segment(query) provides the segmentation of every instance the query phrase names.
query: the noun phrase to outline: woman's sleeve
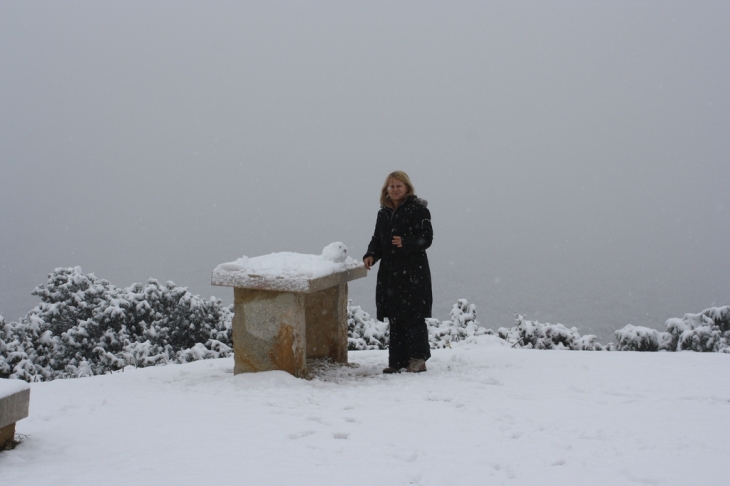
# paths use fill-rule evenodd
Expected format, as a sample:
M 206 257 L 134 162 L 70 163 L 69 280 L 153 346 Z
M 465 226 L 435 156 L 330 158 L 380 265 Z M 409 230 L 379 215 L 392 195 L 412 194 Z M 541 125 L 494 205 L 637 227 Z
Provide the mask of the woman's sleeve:
M 423 207 L 414 213 L 413 230 L 413 234 L 402 238 L 402 252 L 409 253 L 425 250 L 431 246 L 433 239 L 433 229 L 431 223 L 431 217 L 430 212 L 427 208 Z
M 382 256 L 381 240 L 380 235 L 381 226 L 379 214 L 376 220 L 375 230 L 370 242 L 368 246 L 367 253 L 363 256 L 363 260 L 369 256 L 372 256 L 374 259 L 374 263 L 380 260 Z

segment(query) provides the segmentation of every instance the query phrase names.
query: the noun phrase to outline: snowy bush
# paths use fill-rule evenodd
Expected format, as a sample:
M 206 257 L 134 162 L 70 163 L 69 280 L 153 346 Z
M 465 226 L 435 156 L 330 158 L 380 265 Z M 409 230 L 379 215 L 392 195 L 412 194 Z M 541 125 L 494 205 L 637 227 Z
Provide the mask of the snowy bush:
M 388 348 L 389 340 L 389 328 L 388 324 L 374 319 L 366 312 L 362 310 L 360 306 L 354 306 L 351 300 L 348 303 L 348 350 L 382 350 Z
M 612 351 L 616 349 L 614 343 L 609 343 L 606 345 L 599 343 L 595 335 L 586 335 L 578 338 L 574 343 L 573 347 L 570 348 L 573 350 L 598 351 Z
M 125 289 L 118 288 L 92 274 L 83 274 L 80 267 L 56 269 L 50 276 L 47 283 L 36 288 L 32 294 L 41 297 L 41 303 L 15 324 L 0 320 L 0 377 L 39 381 L 101 374 L 121 369 L 127 365 L 142 367 L 166 363 L 227 356 L 232 352 L 231 335 L 232 309 L 214 297 L 207 301 L 170 282 L 163 285 L 151 278 L 146 285 L 137 283 Z
M 686 314 L 682 319 L 676 318 L 668 319 L 664 325 L 671 340 L 670 345 L 671 349 L 676 351 L 689 350 L 703 352 L 717 352 L 730 353 L 730 306 L 714 307 L 705 310 L 698 314 Z
M 544 349 L 596 350 L 604 350 L 607 348 L 596 341 L 596 336 L 592 335 L 581 336 L 575 327 L 567 328 L 562 324 L 551 324 L 528 320 L 525 316 L 517 314 L 515 318 L 515 326 L 511 328 L 500 328 L 497 332 L 498 336 L 517 347 L 525 348 Z
M 701 352 L 719 352 L 730 353 L 730 306 L 709 308 L 698 314 L 687 314 L 682 318 L 670 318 L 665 322 L 666 333 L 651 328 L 629 325 L 615 332 L 618 343 L 615 349 L 625 351 L 658 351 L 662 350 L 673 351 L 691 350 Z
M 515 347 L 541 349 L 561 349 L 599 351 L 676 351 L 687 350 L 730 353 L 730 306 L 709 308 L 698 314 L 686 314 L 683 319 L 675 318 L 666 321 L 666 332 L 640 326 L 628 325 L 615 332 L 617 343 L 600 344 L 594 335 L 581 336 L 576 327 L 568 328 L 561 324 L 552 324 L 529 320 L 523 315 L 515 315 L 515 327 L 498 329 L 497 335 Z M 483 328 L 476 319 L 476 306 L 461 298 L 453 306 L 449 320 L 443 321 L 432 318 L 427 319 L 430 347 L 434 349 L 447 347 L 454 343 L 485 334 L 494 334 L 491 330 Z M 353 306 L 351 302 L 348 311 L 348 350 L 387 349 L 389 337 L 387 324 L 373 319 L 358 306 Z
M 671 334 L 642 326 L 635 326 L 628 324 L 623 328 L 614 332 L 617 341 L 616 350 L 621 351 L 648 351 L 671 350 Z
M 435 349 L 450 347 L 451 343 L 465 340 L 471 337 L 489 334 L 494 334 L 492 330 L 481 327 L 480 323 L 476 320 L 476 305 L 468 303 L 466 299 L 460 299 L 453 305 L 450 315 L 450 320 L 441 322 L 437 319 L 430 318 L 426 320 L 428 329 L 430 348 Z
M 466 299 L 459 299 L 452 309 L 449 320 L 443 322 L 433 318 L 426 319 L 431 349 L 435 349 L 447 347 L 453 342 L 458 342 L 474 336 L 493 334 L 493 331 L 483 328 L 476 319 L 476 306 L 468 303 Z M 389 344 L 389 324 L 374 319 L 358 306 L 354 306 L 350 300 L 348 307 L 348 350 L 360 350 L 387 349 Z

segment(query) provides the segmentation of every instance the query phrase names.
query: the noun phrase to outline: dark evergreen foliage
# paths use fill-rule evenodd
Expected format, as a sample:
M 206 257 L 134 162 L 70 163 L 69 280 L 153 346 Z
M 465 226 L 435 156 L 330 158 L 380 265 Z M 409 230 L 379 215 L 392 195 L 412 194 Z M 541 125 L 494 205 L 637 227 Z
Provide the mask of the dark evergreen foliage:
M 205 300 L 170 282 L 163 284 L 151 278 L 146 284 L 137 283 L 123 290 L 92 274 L 84 274 L 80 267 L 55 269 L 49 276 L 47 283 L 36 288 L 33 292 L 42 302 L 18 322 L 7 323 L 0 317 L 0 377 L 39 381 L 70 377 L 97 375 L 119 370 L 128 365 L 141 367 L 171 362 L 183 362 L 201 359 L 227 356 L 232 352 L 231 335 L 232 309 L 223 305 L 219 299 Z

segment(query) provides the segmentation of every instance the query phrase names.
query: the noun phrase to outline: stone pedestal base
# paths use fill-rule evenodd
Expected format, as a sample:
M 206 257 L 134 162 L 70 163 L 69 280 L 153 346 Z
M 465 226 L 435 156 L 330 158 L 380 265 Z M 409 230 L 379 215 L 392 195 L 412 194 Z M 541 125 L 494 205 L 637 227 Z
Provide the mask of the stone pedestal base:
M 0 451 L 4 449 L 7 444 L 13 441 L 15 433 L 15 423 L 10 424 L 4 427 L 0 428 Z
M 305 377 L 307 372 L 306 363 L 307 358 L 327 358 L 343 363 L 347 363 L 347 283 L 343 283 L 310 293 L 238 288 L 234 288 L 235 307 L 233 320 L 234 374 L 272 370 L 284 370 L 298 377 Z

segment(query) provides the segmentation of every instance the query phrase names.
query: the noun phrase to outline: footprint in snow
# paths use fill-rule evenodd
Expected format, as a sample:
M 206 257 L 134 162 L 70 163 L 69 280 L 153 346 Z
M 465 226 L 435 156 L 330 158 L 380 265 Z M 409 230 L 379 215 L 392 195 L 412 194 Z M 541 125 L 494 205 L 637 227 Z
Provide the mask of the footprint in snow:
M 288 437 L 293 440 L 299 439 L 305 437 L 312 435 L 316 433 L 315 431 L 308 430 L 306 431 L 289 434 Z

